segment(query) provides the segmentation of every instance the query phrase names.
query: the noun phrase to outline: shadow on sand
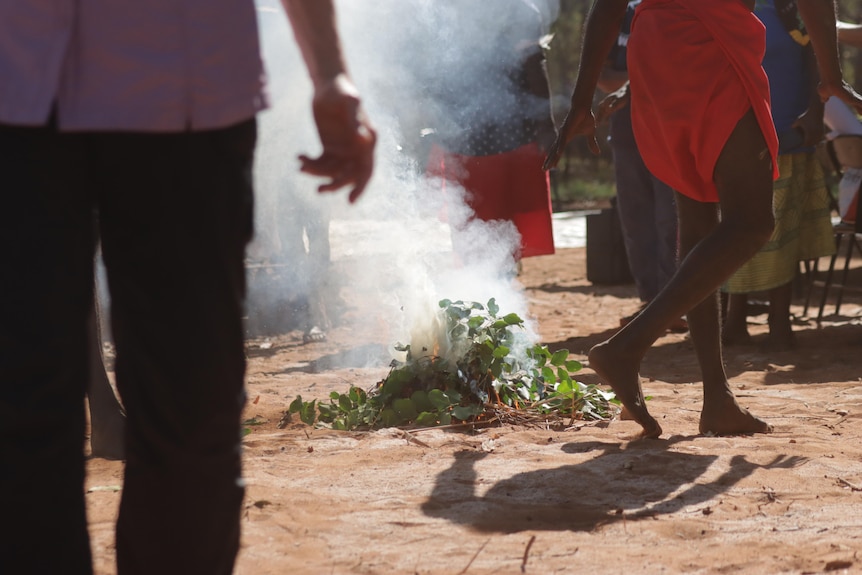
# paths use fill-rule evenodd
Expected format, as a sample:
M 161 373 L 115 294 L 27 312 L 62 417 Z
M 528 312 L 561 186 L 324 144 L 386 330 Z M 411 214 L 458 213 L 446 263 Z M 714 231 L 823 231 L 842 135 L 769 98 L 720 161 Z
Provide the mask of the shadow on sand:
M 485 483 L 475 465 L 490 454 L 466 450 L 456 452 L 453 464 L 438 475 L 431 496 L 422 506 L 423 513 L 485 532 L 514 533 L 526 530 L 587 531 L 620 521 L 637 521 L 674 513 L 684 508 L 712 501 L 758 469 L 791 468 L 804 463 L 804 458 L 780 455 L 765 465 L 753 463 L 741 455 L 734 456 L 727 471 L 711 481 L 704 481 L 703 476 L 718 457 L 713 455 L 667 451 L 670 446 L 691 438 L 678 437 L 668 440 L 640 440 L 625 445 L 597 442 L 563 445 L 562 451 L 569 453 L 597 452 L 593 458 L 575 464 L 520 473 L 497 482 L 482 496 L 476 495 L 476 486 Z

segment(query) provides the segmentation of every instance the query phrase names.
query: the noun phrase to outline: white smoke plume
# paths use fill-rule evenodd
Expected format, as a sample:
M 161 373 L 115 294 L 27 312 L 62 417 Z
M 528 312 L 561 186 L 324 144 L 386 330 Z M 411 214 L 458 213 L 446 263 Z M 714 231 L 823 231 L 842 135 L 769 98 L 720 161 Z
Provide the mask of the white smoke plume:
M 255 171 L 257 236 L 250 249 L 250 307 L 263 324 L 277 315 L 295 312 L 285 302 L 320 289 L 328 259 L 352 262 L 354 270 L 365 270 L 343 288 L 372 294 L 379 303 L 365 320 L 386 324 L 390 338 L 417 347 L 430 344 L 436 336 L 434 320 L 439 299 L 486 301 L 494 296 L 504 313 L 514 312 L 527 319 L 527 302 L 512 275 L 519 238 L 511 223 L 470 221 L 471 214 L 463 200 L 463 191 L 447 182 L 444 198 L 441 181 L 425 176 L 425 161 L 434 131 L 443 121 L 458 122 L 458 117 L 441 115 L 439 93 L 468 94 L 459 107 L 465 115 L 482 109 L 488 96 L 506 90 L 498 83 L 475 81 L 494 69 L 498 43 L 532 22 L 522 22 L 508 8 L 525 0 L 337 0 L 338 23 L 351 75 L 362 93 L 364 104 L 379 134 L 375 176 L 361 201 L 349 207 L 344 194 L 317 194 L 315 179 L 298 174 L 296 157 L 301 153 L 315 154 L 320 149 L 310 112 L 311 86 L 285 16 L 277 0 L 258 0 L 260 31 L 272 108 L 259 116 L 259 138 Z M 557 15 L 558 0 L 533 0 L 547 27 Z M 460 254 L 453 254 L 452 228 L 462 229 L 454 240 Z M 313 251 L 324 252 L 322 260 L 313 256 Z

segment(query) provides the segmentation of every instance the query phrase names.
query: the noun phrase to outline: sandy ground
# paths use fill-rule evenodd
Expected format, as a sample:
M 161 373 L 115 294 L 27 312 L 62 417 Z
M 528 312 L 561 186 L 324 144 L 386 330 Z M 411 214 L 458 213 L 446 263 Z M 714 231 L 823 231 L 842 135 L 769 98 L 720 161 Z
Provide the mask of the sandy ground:
M 754 346 L 726 349 L 728 373 L 741 403 L 776 426 L 770 436 L 713 438 L 697 435 L 700 389 L 697 367 L 687 335 L 666 335 L 647 355 L 641 371 L 650 408 L 666 430 L 660 440 L 634 440 L 639 426 L 627 420 L 585 425 L 563 432 L 501 426 L 473 433 L 448 431 L 340 433 L 293 423 L 280 430 L 277 425 L 293 397 L 322 398 L 353 385 L 368 388 L 386 374 L 386 367 L 369 368 L 356 358 L 378 355 L 388 342 L 379 326 L 368 325 L 363 332 L 336 325 L 325 342 L 303 345 L 300 332 L 249 341 L 248 418 L 256 420 L 245 440 L 245 472 L 248 484 L 238 575 L 296 574 L 683 573 L 781 573 L 862 572 L 862 352 L 862 299 L 848 293 L 839 316 L 828 315 L 821 328 L 802 318 L 802 298 L 795 302 L 797 351 L 777 353 L 762 350 L 766 316 L 751 317 Z M 612 334 L 620 317 L 638 308 L 633 286 L 594 286 L 585 279 L 585 249 L 562 249 L 557 255 L 525 260 L 521 280 L 544 342 L 553 349 L 566 348 L 582 360 L 590 346 Z M 97 573 L 114 574 L 113 524 L 122 486 L 122 463 L 90 459 L 87 501 Z M 364 305 L 345 294 L 345 319 Z M 588 367 L 578 374 L 581 382 L 596 382 Z M 852 272 L 856 285 L 862 284 L 862 268 Z

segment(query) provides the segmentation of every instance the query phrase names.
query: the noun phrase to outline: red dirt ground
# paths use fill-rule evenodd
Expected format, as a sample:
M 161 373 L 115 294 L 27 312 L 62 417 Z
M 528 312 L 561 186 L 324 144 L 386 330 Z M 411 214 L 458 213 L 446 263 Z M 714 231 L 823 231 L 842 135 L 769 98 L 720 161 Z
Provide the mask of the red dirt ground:
M 281 430 L 276 426 L 293 397 L 322 398 L 353 385 L 369 388 L 386 373 L 387 367 L 366 367 L 354 358 L 390 343 L 377 325 L 358 330 L 340 321 L 324 342 L 303 345 L 300 332 L 248 342 L 248 417 L 260 421 L 245 438 L 245 473 L 248 485 L 237 575 L 318 574 L 715 573 L 862 573 L 862 385 L 862 300 L 848 295 L 838 316 L 828 315 L 821 329 L 803 318 L 796 320 L 797 351 L 776 353 L 761 350 L 766 316 L 751 317 L 754 346 L 726 349 L 727 370 L 741 403 L 776 426 L 769 436 L 716 438 L 697 435 L 701 384 L 688 336 L 665 335 L 647 355 L 641 372 L 649 404 L 665 431 L 660 440 L 634 440 L 639 426 L 629 421 L 589 424 L 564 432 L 506 426 L 471 433 L 434 430 L 409 434 L 393 429 L 369 433 L 332 432 L 294 423 Z M 563 249 L 556 255 L 525 260 L 521 280 L 543 341 L 553 349 L 565 347 L 582 360 L 590 346 L 612 334 L 620 318 L 638 308 L 633 286 L 594 286 L 585 279 L 585 249 Z M 88 501 L 96 572 L 114 574 L 113 524 L 122 487 L 122 462 L 89 460 Z M 345 319 L 364 304 L 345 290 Z M 588 366 L 577 375 L 588 384 L 596 381 Z M 792 311 L 802 316 L 801 298 Z M 852 274 L 860 285 L 862 268 Z

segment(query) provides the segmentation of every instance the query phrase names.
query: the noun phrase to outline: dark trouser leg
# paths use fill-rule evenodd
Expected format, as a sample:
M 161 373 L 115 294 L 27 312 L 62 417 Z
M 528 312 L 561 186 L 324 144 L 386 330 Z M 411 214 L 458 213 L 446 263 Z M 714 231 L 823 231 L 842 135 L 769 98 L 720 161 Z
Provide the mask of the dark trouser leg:
M 84 398 L 88 368 L 86 324 L 92 300 L 92 263 L 94 247 L 91 199 L 85 196 L 89 186 L 78 186 L 84 150 L 50 128 L 16 128 L 0 125 L 0 275 L 0 521 L 0 572 L 13 574 L 92 573 L 85 512 L 83 443 L 85 430 Z
M 243 384 L 245 366 L 241 312 L 244 295 L 244 251 L 252 230 L 251 170 L 256 125 L 251 121 L 224 130 L 168 135 L 126 134 L 100 134 L 98 163 L 104 168 L 99 186 L 102 245 L 112 300 L 112 328 L 117 351 L 117 384 L 127 412 L 126 473 L 117 531 L 118 572 L 122 574 L 231 573 L 239 544 L 239 517 L 243 493 L 240 464 L 240 417 L 245 398 Z
M 124 459 L 124 450 L 125 416 L 108 377 L 105 366 L 102 351 L 101 319 L 99 298 L 97 296 L 88 322 L 88 342 L 90 361 L 90 375 L 87 392 L 90 417 L 90 440 L 92 456 L 110 459 Z M 98 291 L 94 285 L 94 293 Z
M 636 147 L 618 145 L 614 150 L 614 162 L 617 185 L 617 206 L 630 268 L 635 281 L 639 297 L 644 302 L 650 302 L 665 285 L 676 269 L 677 219 L 673 190 L 655 178 L 646 167 Z

